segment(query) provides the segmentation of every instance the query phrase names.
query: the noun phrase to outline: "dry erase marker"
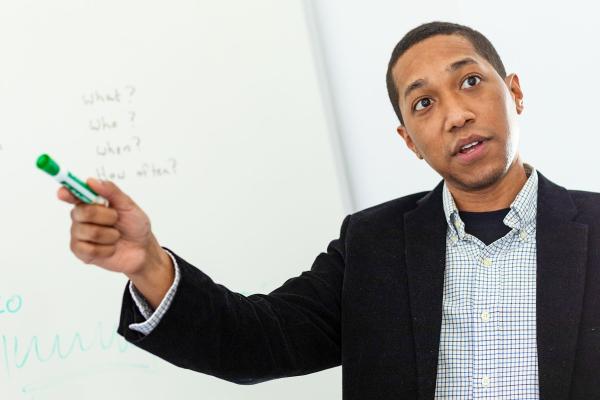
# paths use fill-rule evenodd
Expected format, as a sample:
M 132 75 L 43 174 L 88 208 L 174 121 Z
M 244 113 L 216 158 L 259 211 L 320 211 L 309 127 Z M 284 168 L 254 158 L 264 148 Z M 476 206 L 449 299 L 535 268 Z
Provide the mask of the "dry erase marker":
M 57 181 L 68 189 L 75 197 L 84 202 L 90 204 L 98 204 L 108 206 L 109 204 L 107 200 L 96 193 L 85 183 L 76 177 L 71 172 L 61 170 L 59 166 L 51 157 L 44 153 L 43 155 L 39 156 L 36 163 L 37 167 L 49 174 Z

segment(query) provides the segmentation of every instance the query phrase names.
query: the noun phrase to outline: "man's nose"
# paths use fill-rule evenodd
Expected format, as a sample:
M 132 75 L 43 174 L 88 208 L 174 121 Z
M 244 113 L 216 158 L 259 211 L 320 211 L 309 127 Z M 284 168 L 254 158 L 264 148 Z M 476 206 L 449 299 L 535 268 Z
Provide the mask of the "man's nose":
M 445 109 L 446 113 L 445 124 L 445 131 L 453 132 L 455 130 L 463 127 L 470 122 L 474 121 L 475 115 L 464 103 L 456 99 L 452 99 L 450 100 L 446 100 L 446 105 Z

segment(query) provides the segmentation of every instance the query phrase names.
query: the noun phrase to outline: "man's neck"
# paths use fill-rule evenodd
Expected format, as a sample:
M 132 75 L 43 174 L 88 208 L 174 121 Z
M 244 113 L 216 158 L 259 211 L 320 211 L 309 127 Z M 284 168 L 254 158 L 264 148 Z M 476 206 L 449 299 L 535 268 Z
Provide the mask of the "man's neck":
M 523 164 L 518 157 L 505 176 L 492 185 L 480 190 L 468 191 L 448 185 L 450 191 L 457 207 L 459 211 L 467 211 L 478 212 L 491 211 L 509 208 L 512 203 L 526 182 L 527 176 Z

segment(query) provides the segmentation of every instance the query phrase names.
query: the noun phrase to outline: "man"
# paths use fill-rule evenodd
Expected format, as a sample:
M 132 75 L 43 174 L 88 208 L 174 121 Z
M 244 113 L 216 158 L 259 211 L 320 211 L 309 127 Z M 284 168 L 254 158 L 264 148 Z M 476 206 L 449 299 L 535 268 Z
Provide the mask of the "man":
M 111 201 L 111 209 L 77 203 L 72 213 L 72 250 L 82 261 L 127 274 L 131 282 L 125 291 L 119 332 L 129 341 L 177 365 L 246 385 L 285 376 L 302 375 L 342 364 L 344 399 L 600 399 L 600 348 L 600 194 L 567 190 L 553 183 L 520 159 L 517 117 L 523 110 L 523 96 L 517 74 L 507 74 L 492 44 L 478 32 L 461 25 L 433 21 L 409 31 L 392 52 L 387 75 L 388 92 L 401 124 L 397 130 L 409 148 L 444 178 L 432 191 L 409 195 L 351 214 L 343 220 L 340 236 L 316 257 L 312 268 L 267 295 L 240 296 L 219 285 L 171 251 L 163 250 L 151 231 L 148 218 L 131 199 L 110 182 L 89 181 L 91 187 Z M 64 188 L 59 190 L 59 199 L 76 203 Z

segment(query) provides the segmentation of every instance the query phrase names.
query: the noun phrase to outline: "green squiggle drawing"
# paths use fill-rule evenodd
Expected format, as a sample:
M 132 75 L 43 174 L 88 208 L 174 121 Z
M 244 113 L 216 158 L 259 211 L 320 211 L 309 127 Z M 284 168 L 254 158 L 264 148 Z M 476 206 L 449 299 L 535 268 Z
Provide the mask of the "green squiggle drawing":
M 84 336 L 79 332 L 75 332 L 69 339 L 59 333 L 54 335 L 50 349 L 45 351 L 41 345 L 39 335 L 32 336 L 29 340 L 21 338 L 17 336 L 11 337 L 5 334 L 1 335 L 3 356 L 2 358 L 6 374 L 10 376 L 11 367 L 13 366 L 18 369 L 24 368 L 33 361 L 45 363 L 53 359 L 66 360 L 76 352 L 80 352 L 84 353 L 95 349 L 106 351 L 114 347 L 121 353 L 125 352 L 130 346 L 128 342 L 117 336 L 116 329 L 111 329 L 111 333 L 107 338 L 103 331 L 103 327 L 102 323 L 98 323 L 94 332 L 93 337 L 89 340 L 84 340 Z M 29 343 L 22 349 L 23 342 Z

